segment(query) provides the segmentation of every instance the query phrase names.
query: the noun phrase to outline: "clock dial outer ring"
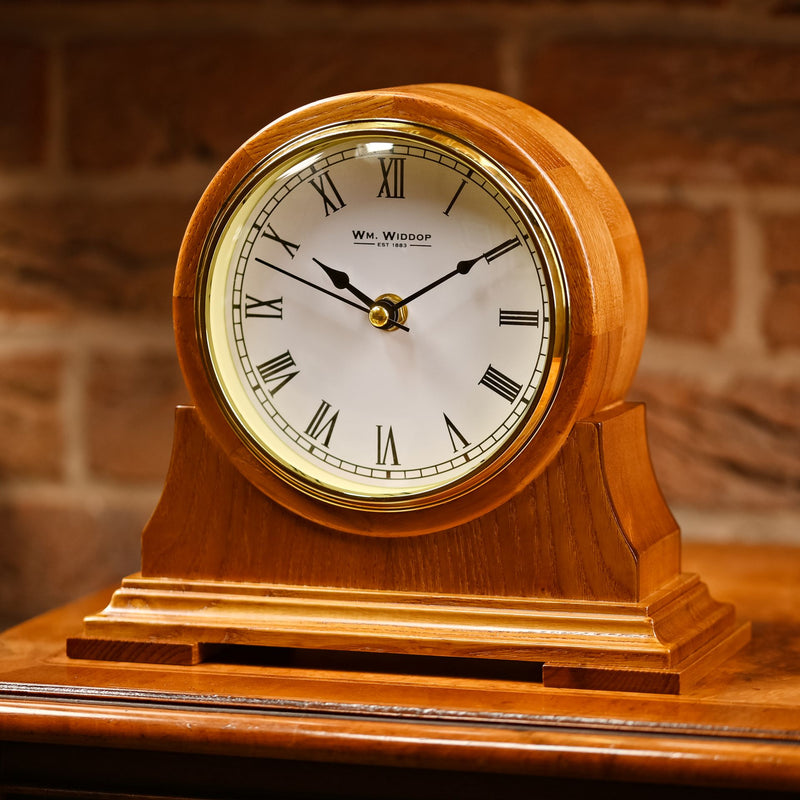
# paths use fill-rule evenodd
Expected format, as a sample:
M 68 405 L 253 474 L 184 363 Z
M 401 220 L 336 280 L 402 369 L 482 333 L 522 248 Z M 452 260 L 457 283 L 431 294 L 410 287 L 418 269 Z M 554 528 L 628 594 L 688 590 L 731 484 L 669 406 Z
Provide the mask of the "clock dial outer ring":
M 631 219 L 611 180 L 583 146 L 555 122 L 526 105 L 494 92 L 455 85 L 425 85 L 351 94 L 324 100 L 290 113 L 263 129 L 235 152 L 211 182 L 193 214 L 180 251 L 173 293 L 173 311 L 178 354 L 186 382 L 205 427 L 244 477 L 273 500 L 314 523 L 353 533 L 381 536 L 418 535 L 455 527 L 490 511 L 521 491 L 546 468 L 565 442 L 575 422 L 623 400 L 638 365 L 646 324 L 646 287 L 642 254 Z M 472 490 L 436 505 L 392 511 L 355 508 L 322 500 L 292 485 L 267 468 L 239 437 L 221 409 L 198 342 L 197 305 L 198 271 L 205 242 L 216 218 L 243 179 L 267 156 L 316 128 L 358 121 L 397 120 L 437 129 L 465 141 L 497 162 L 517 181 L 541 212 L 562 261 L 570 305 L 569 354 L 563 366 L 560 385 L 548 412 L 531 439 L 504 468 Z
M 524 194 L 504 172 L 469 145 L 429 127 L 395 121 L 378 120 L 329 126 L 315 130 L 269 157 L 238 187 L 206 240 L 198 279 L 197 304 L 198 335 L 207 370 L 217 384 L 217 398 L 232 425 L 263 464 L 299 489 L 333 503 L 366 510 L 395 511 L 433 506 L 449 501 L 488 480 L 514 456 L 535 431 L 547 411 L 560 379 L 567 336 L 567 313 L 561 266 L 543 221 Z M 526 411 L 498 442 L 493 433 L 485 437 L 484 446 L 490 448 L 487 458 L 462 461 L 460 475 L 437 482 L 432 474 L 425 479 L 430 484 L 415 491 L 372 491 L 353 482 L 330 480 L 326 487 L 324 474 L 312 478 L 308 463 L 295 467 L 292 462 L 297 457 L 302 463 L 304 456 L 288 452 L 281 458 L 282 443 L 267 444 L 267 440 L 240 415 L 242 403 L 238 376 L 234 376 L 227 337 L 220 339 L 220 325 L 209 318 L 211 297 L 226 279 L 211 274 L 220 252 L 224 253 L 220 267 L 225 271 L 230 261 L 231 231 L 239 231 L 241 209 L 260 208 L 264 195 L 257 188 L 277 177 L 279 185 L 286 170 L 307 163 L 311 155 L 387 138 L 402 146 L 433 149 L 460 162 L 481 181 L 502 192 L 503 201 L 529 232 L 541 271 L 536 280 L 540 291 L 542 279 L 546 284 L 547 299 L 543 307 L 548 318 L 547 332 L 537 353 L 523 351 L 541 376 Z M 232 393 L 225 389 L 224 374 L 237 383 Z M 441 263 L 450 267 L 455 260 Z

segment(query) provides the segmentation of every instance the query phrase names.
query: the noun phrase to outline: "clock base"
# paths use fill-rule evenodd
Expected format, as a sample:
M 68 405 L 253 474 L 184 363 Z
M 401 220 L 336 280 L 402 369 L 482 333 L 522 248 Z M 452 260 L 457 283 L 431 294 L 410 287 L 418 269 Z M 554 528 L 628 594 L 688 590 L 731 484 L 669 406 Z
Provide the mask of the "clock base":
M 697 576 L 680 573 L 680 533 L 658 489 L 648 459 L 643 406 L 622 404 L 577 424 L 552 464 L 516 496 L 474 522 L 426 535 L 389 538 L 341 533 L 292 514 L 250 485 L 206 433 L 193 408 L 178 409 L 174 455 L 162 498 L 143 535 L 143 573 L 125 580 L 104 612 L 85 618 L 83 635 L 69 640 L 67 654 L 76 658 L 188 664 L 215 658 L 220 644 L 540 663 L 545 686 L 676 693 L 749 641 L 749 625 L 737 624 L 732 606 L 715 601 Z
M 749 624 L 735 626 L 733 606 L 715 602 L 696 575 L 685 575 L 643 603 L 603 603 L 487 598 L 422 595 L 254 584 L 225 585 L 203 581 L 173 581 L 133 576 L 125 580 L 103 613 L 84 619 L 84 635 L 68 640 L 70 657 L 189 665 L 216 658 L 220 644 L 536 662 L 542 664 L 543 684 L 556 687 L 678 693 L 742 646 L 749 639 Z

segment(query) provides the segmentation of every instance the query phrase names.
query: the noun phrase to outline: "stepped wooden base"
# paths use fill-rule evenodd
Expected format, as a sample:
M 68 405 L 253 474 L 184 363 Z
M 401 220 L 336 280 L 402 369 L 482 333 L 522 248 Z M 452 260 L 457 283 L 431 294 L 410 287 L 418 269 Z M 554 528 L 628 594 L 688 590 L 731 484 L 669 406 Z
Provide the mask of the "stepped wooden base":
M 178 410 L 174 459 L 161 501 L 143 535 L 143 574 L 126 579 L 104 611 L 86 618 L 83 635 L 68 642 L 70 657 L 183 664 L 215 659 L 236 660 L 236 653 L 219 654 L 221 646 L 240 645 L 308 651 L 389 654 L 406 656 L 404 669 L 413 672 L 427 658 L 446 659 L 436 666 L 445 672 L 459 659 L 473 659 L 476 668 L 535 664 L 530 673 L 549 686 L 677 693 L 748 641 L 749 625 L 736 625 L 732 606 L 714 601 L 699 577 L 680 573 L 680 534 L 650 472 L 642 406 L 624 405 L 576 425 L 563 449 L 545 472 L 511 500 L 474 522 L 427 535 L 387 538 L 339 533 L 293 515 L 249 484 L 201 428 L 193 408 Z
M 645 603 L 582 602 L 472 597 L 245 584 L 223 585 L 212 582 L 127 578 L 104 611 L 85 620 L 84 636 L 68 640 L 70 657 L 185 664 L 214 659 L 220 645 L 252 645 L 269 647 L 407 654 L 411 655 L 536 662 L 543 664 L 542 679 L 547 686 L 674 693 L 702 676 L 748 641 L 749 625 L 735 626 L 732 606 L 715 602 L 697 576 L 685 575 Z

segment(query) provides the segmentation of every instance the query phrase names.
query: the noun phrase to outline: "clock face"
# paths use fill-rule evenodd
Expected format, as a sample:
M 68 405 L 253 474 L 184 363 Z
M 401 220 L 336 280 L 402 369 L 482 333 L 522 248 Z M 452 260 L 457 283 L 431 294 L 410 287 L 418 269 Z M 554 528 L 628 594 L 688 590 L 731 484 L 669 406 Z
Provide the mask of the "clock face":
M 309 136 L 260 164 L 223 210 L 206 244 L 199 271 L 198 324 L 205 361 L 221 407 L 241 438 L 269 469 L 305 491 L 333 502 L 391 507 L 440 501 L 478 485 L 504 466 L 534 434 L 557 388 L 566 343 L 566 307 L 558 255 L 539 212 L 505 172 L 472 147 L 443 134 L 398 122 L 340 126 Z

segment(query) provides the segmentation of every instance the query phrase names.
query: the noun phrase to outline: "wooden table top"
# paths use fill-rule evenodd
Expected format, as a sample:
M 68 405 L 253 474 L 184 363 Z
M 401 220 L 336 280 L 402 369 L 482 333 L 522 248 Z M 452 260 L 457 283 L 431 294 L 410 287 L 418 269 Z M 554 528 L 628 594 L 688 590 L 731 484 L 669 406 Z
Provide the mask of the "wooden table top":
M 240 756 L 313 762 L 506 774 L 726 787 L 800 790 L 800 548 L 685 545 L 684 570 L 699 573 L 717 599 L 735 602 L 739 617 L 753 621 L 752 641 L 747 647 L 684 694 L 676 696 L 554 689 L 512 678 L 412 674 L 413 667 L 402 672 L 352 671 L 343 665 L 295 666 L 209 663 L 186 667 L 67 660 L 64 641 L 79 630 L 82 617 L 103 607 L 108 591 L 23 623 L 0 636 L 0 741 L 168 752 L 212 756 Z

